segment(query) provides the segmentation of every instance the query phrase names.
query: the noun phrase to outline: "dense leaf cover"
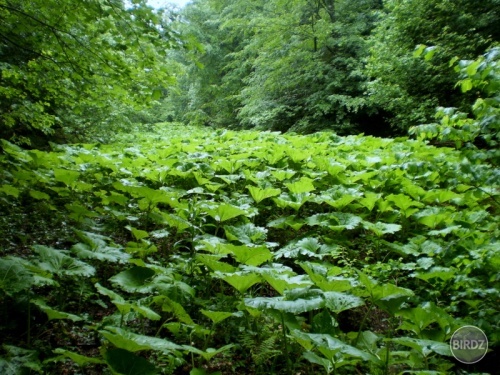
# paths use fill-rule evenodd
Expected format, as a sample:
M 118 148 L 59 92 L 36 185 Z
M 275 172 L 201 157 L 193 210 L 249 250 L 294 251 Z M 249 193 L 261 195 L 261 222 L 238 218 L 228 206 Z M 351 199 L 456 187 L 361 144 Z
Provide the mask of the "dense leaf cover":
M 124 136 L 114 144 L 53 145 L 53 152 L 27 151 L 3 140 L 0 177 L 1 233 L 0 284 L 2 353 L 0 373 L 130 373 L 130 369 L 142 374 L 169 373 L 310 373 L 445 373 L 460 365 L 452 359 L 447 341 L 456 328 L 469 323 L 483 328 L 495 349 L 499 340 L 499 171 L 490 165 L 471 161 L 455 150 L 429 146 L 420 141 L 356 136 L 342 137 L 326 132 L 305 136 L 260 132 L 207 131 L 191 127 L 168 125 L 154 132 Z

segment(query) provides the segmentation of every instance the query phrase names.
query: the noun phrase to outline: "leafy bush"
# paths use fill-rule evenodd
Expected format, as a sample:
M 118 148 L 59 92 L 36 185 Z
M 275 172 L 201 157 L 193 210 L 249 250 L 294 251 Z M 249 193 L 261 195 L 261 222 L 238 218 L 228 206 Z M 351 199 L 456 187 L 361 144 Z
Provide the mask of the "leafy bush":
M 487 160 L 498 166 L 500 158 L 500 47 L 495 47 L 476 60 L 463 60 L 458 62 L 455 67 L 461 78 L 457 85 L 461 88 L 462 92 L 469 92 L 475 89 L 478 95 L 482 93 L 485 97 L 479 97 L 472 106 L 473 118 L 455 108 L 439 108 L 435 116 L 440 122 L 416 127 L 411 129 L 409 133 L 417 135 L 418 139 L 428 139 L 443 143 L 452 143 L 458 148 L 465 148 L 471 160 L 479 159 Z

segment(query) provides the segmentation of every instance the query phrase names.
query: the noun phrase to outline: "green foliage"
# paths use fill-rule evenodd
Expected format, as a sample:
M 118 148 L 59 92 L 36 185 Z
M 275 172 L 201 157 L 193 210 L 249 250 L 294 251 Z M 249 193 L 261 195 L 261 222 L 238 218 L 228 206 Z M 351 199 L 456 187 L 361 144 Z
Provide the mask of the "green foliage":
M 48 137 L 53 140 L 75 139 L 101 130 L 101 134 L 110 134 L 113 117 L 123 119 L 131 112 L 125 108 L 134 106 L 138 109 L 157 97 L 158 90 L 172 81 L 168 65 L 164 60 L 163 49 L 174 46 L 170 28 L 163 22 L 161 14 L 147 7 L 145 1 L 136 1 L 126 6 L 122 1 L 114 0 L 92 1 L 11 1 L 1 0 L 0 5 L 0 59 L 1 75 L 0 138 L 9 139 L 15 142 L 44 146 Z
M 488 46 L 500 38 L 496 25 L 499 18 L 497 0 L 490 0 L 479 3 L 466 0 L 390 0 L 385 3 L 385 10 L 371 38 L 371 54 L 366 71 L 372 78 L 369 87 L 370 100 L 378 107 L 390 114 L 392 127 L 405 131 L 414 126 L 431 122 L 436 106 L 455 107 L 466 112 L 470 96 L 463 96 L 455 87 L 456 78 L 448 66 L 449 61 L 456 56 L 467 59 L 474 58 L 485 51 Z M 426 54 L 426 59 L 415 59 L 413 55 L 415 48 L 421 45 L 434 46 Z
M 465 148 L 466 155 L 472 160 L 486 160 L 498 166 L 500 159 L 499 148 L 500 134 L 500 48 L 496 47 L 490 50 L 484 55 L 475 60 L 462 60 L 456 63 L 455 69 L 460 75 L 460 80 L 457 84 L 464 93 L 475 89 L 484 94 L 484 97 L 478 98 L 472 106 L 472 118 L 465 113 L 459 111 L 455 108 L 439 108 L 436 113 L 436 117 L 441 122 L 425 125 L 421 125 L 410 130 L 410 134 L 415 134 L 420 139 L 434 140 L 440 143 L 451 144 L 460 149 Z
M 242 372 L 249 373 L 344 373 L 447 372 L 456 365 L 450 358 L 448 341 L 456 328 L 469 323 L 483 328 L 495 349 L 498 345 L 499 251 L 497 169 L 477 159 L 468 163 L 460 151 L 426 145 L 419 140 L 391 139 L 318 133 L 307 136 L 249 131 L 214 131 L 168 124 L 155 132 L 123 135 L 118 143 L 53 146 L 53 151 L 27 151 L 5 141 L 0 186 L 2 253 L 0 260 L 0 331 L 5 343 L 0 362 L 2 371 L 62 373 L 83 366 L 100 373 Z M 40 228 L 29 226 L 30 219 L 53 236 L 41 236 Z
M 173 94 L 172 105 L 182 105 L 179 115 L 194 124 L 233 127 L 241 126 L 265 129 L 310 132 L 325 129 L 333 129 L 343 132 L 352 132 L 359 117 L 369 111 L 362 94 L 365 89 L 366 77 L 362 74 L 363 60 L 367 55 L 366 36 L 373 27 L 375 18 L 372 12 L 380 7 L 379 1 L 371 0 L 347 1 L 254 1 L 250 2 L 214 0 L 189 4 L 183 12 L 189 24 L 180 26 L 181 30 L 200 40 L 201 49 L 190 51 L 179 59 L 187 63 L 186 76 L 182 78 L 181 91 L 177 100 Z

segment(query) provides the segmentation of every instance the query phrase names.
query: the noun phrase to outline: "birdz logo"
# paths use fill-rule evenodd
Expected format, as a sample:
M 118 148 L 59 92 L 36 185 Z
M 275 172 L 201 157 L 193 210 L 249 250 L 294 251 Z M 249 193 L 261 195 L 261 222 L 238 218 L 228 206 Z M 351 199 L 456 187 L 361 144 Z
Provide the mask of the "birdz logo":
M 473 364 L 478 362 L 486 355 L 488 348 L 488 341 L 484 332 L 476 326 L 464 326 L 455 331 L 450 341 L 450 346 L 453 356 L 459 361 L 465 364 Z

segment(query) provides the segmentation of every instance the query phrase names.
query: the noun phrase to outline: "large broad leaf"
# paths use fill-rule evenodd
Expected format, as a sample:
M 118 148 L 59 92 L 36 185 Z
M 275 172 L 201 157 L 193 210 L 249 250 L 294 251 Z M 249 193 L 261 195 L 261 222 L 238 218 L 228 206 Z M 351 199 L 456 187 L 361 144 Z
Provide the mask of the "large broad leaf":
M 425 330 L 436 321 L 441 329 L 442 339 L 444 339 L 447 332 L 449 332 L 454 324 L 454 321 L 452 317 L 442 309 L 438 307 L 433 303 L 425 303 L 415 308 L 401 310 L 395 315 L 403 317 L 404 320 L 401 324 L 399 329 L 411 331 L 419 337 L 430 338 L 423 336 Z M 435 331 L 433 326 L 432 331 L 434 335 Z
M 238 207 L 231 205 L 227 203 L 221 203 L 214 208 L 208 209 L 207 213 L 217 221 L 219 222 L 223 222 L 242 215 L 246 215 L 246 211 Z
M 405 217 L 409 217 L 412 214 L 419 210 L 410 207 L 422 207 L 425 205 L 420 202 L 413 200 L 408 196 L 404 194 L 400 194 L 396 195 L 392 194 L 385 199 L 394 203 L 401 211 Z
M 11 196 L 17 198 L 19 197 L 20 191 L 19 189 L 11 185 L 3 185 L 1 186 L 0 187 L 0 192 L 4 193 L 6 195 Z
M 159 351 L 165 354 L 171 354 L 183 349 L 183 347 L 167 340 L 154 337 L 137 334 L 121 328 L 108 326 L 103 330 L 98 331 L 116 347 L 132 352 L 136 352 L 146 350 L 154 350 Z
M 197 247 L 204 250 L 209 251 L 217 255 L 224 255 L 228 254 L 233 256 L 240 263 L 253 266 L 257 266 L 271 259 L 272 259 L 272 254 L 265 246 L 252 246 L 242 245 L 240 246 L 222 242 L 217 238 L 212 237 L 202 241 L 202 245 Z
M 325 306 L 325 300 L 321 295 L 315 294 L 317 295 L 312 294 L 306 298 L 299 298 L 291 300 L 287 300 L 286 297 L 265 297 L 245 298 L 244 301 L 245 305 L 262 311 L 263 310 L 272 309 L 284 312 L 287 312 L 295 314 L 299 314 L 304 312 L 316 310 Z
M 148 307 L 144 306 L 140 304 L 140 300 L 136 301 L 127 301 L 121 296 L 117 293 L 100 285 L 99 283 L 96 283 L 95 286 L 98 292 L 109 297 L 111 301 L 117 308 L 122 315 L 126 314 L 132 311 L 136 312 L 140 315 L 152 320 L 158 320 L 162 317 L 154 311 Z
M 68 186 L 72 184 L 80 177 L 80 173 L 76 171 L 63 169 L 55 169 L 53 171 L 54 173 L 54 177 L 56 181 L 62 182 Z
M 368 211 L 372 211 L 374 207 L 377 202 L 381 198 L 381 194 L 377 194 L 370 192 L 366 192 L 364 198 L 358 200 L 358 203 L 365 207 Z
M 0 258 L 0 290 L 3 290 L 6 294 L 11 296 L 16 293 L 29 289 L 33 285 L 35 281 L 32 275 L 22 264 L 22 259 L 13 257 L 7 257 L 3 258 Z
M 260 246 L 259 247 L 237 246 L 230 244 L 223 244 L 225 251 L 234 256 L 238 262 L 248 265 L 254 266 L 258 266 L 272 259 L 272 254 L 266 247 Z
M 431 207 L 425 209 L 414 215 L 418 220 L 421 223 L 433 229 L 442 223 L 446 223 L 448 224 L 452 222 L 453 218 L 453 213 L 450 209 L 441 207 Z
M 113 349 L 106 351 L 105 356 L 106 361 L 115 373 L 122 375 L 135 375 L 139 374 L 144 375 L 151 375 L 158 374 L 159 370 L 152 364 L 144 358 L 137 355 L 126 350 L 118 348 L 119 349 Z
M 183 232 L 187 229 L 192 227 L 193 226 L 191 222 L 177 215 L 173 214 L 163 213 L 162 211 L 162 217 L 165 222 L 170 226 L 176 228 L 179 233 Z
M 281 274 L 275 273 L 273 274 L 262 274 L 263 279 L 271 285 L 276 291 L 282 295 L 288 290 L 292 289 L 299 288 L 307 287 L 312 285 L 310 281 L 303 275 L 298 275 L 292 276 L 288 274 Z
M 199 355 L 203 357 L 206 361 L 210 361 L 214 356 L 220 353 L 228 350 L 234 347 L 236 345 L 232 344 L 228 344 L 218 349 L 211 348 L 207 348 L 205 351 L 197 349 L 197 348 L 185 346 L 185 348 L 189 350 L 191 352 Z
M 348 294 L 333 291 L 329 291 L 324 293 L 324 297 L 326 302 L 326 307 L 330 310 L 336 313 L 340 313 L 342 311 L 358 307 L 364 305 L 364 301 L 362 298 Z
M 199 311 L 204 315 L 211 319 L 214 324 L 216 324 L 234 315 L 233 314 L 233 313 L 228 312 L 216 311 L 209 311 L 203 309 Z
M 322 259 L 325 255 L 331 255 L 335 251 L 336 247 L 322 244 L 315 238 L 311 237 L 307 237 L 297 241 L 293 241 L 274 253 L 274 257 L 277 259 L 282 258 L 291 258 L 293 259 L 301 257 L 316 258 Z
M 369 230 L 373 232 L 376 236 L 381 237 L 385 234 L 392 234 L 397 232 L 401 229 L 401 225 L 397 224 L 378 222 L 374 224 L 374 223 L 363 221 L 362 225 L 363 225 L 364 228 Z
M 456 271 L 452 268 L 435 266 L 424 272 L 416 272 L 411 275 L 422 280 L 428 281 L 431 279 L 436 278 L 445 281 L 452 279 L 455 275 Z
M 80 366 L 84 366 L 90 364 L 103 364 L 106 362 L 99 358 L 89 357 L 73 352 L 60 348 L 55 348 L 54 353 L 61 355 L 55 358 L 51 358 L 51 361 L 56 361 L 60 359 L 68 358 Z
M 48 306 L 43 300 L 39 299 L 35 300 L 30 301 L 33 303 L 45 313 L 47 314 L 48 318 L 48 320 L 57 320 L 66 319 L 74 321 L 79 321 L 83 320 L 82 318 L 76 315 L 60 311 L 55 310 Z
M 311 351 L 305 351 L 302 356 L 307 360 L 310 362 L 324 367 L 326 373 L 329 374 L 334 370 L 334 365 L 331 360 L 321 357 L 313 352 Z
M 255 226 L 253 223 L 247 223 L 245 224 L 241 224 L 237 226 L 225 226 L 224 228 L 227 238 L 232 241 L 238 241 L 242 243 L 247 244 L 262 243 L 266 238 L 267 233 L 267 229 L 260 227 Z
M 297 211 L 298 211 L 303 204 L 304 204 L 311 198 L 310 193 L 283 193 L 279 196 L 273 199 L 277 206 L 281 208 L 286 208 L 290 207 Z
M 346 356 L 363 359 L 363 360 L 377 363 L 380 362 L 374 355 L 358 349 L 343 342 L 327 334 L 307 333 L 296 330 L 291 332 L 292 337 L 297 340 L 300 344 L 308 350 L 315 348 L 328 358 L 333 360 L 333 356 L 337 353 L 340 353 Z
M 143 293 L 151 291 L 155 286 L 148 283 L 155 274 L 155 270 L 154 272 L 151 268 L 135 266 L 114 276 L 109 279 L 112 283 L 119 286 L 124 290 L 128 292 L 143 292 Z
M 88 277 L 95 274 L 95 268 L 82 261 L 69 256 L 67 251 L 55 249 L 46 246 L 38 245 L 33 246 L 34 251 L 38 254 L 38 258 L 34 262 L 39 268 L 60 276 L 84 276 Z
M 128 254 L 120 247 L 111 243 L 111 239 L 96 233 L 82 231 L 75 229 L 75 233 L 83 243 L 78 243 L 70 249 L 80 258 L 85 259 L 94 259 L 111 262 L 125 263 L 130 259 L 130 255 Z
M 321 264 L 309 262 L 298 262 L 299 265 L 305 270 L 309 277 L 312 282 L 323 291 L 331 291 L 340 292 L 347 291 L 353 288 L 354 281 L 348 278 L 342 277 L 331 276 L 330 274 L 333 272 L 334 268 L 328 268 Z
M 452 355 L 449 343 L 440 342 L 431 340 L 427 340 L 411 338 L 407 337 L 397 337 L 399 338 L 387 339 L 393 342 L 398 344 L 413 348 L 419 353 L 425 357 L 427 357 L 430 353 L 434 352 L 441 355 L 448 356 L 452 356 Z
M 124 251 L 121 247 L 108 246 L 104 246 L 92 248 L 92 247 L 84 243 L 79 243 L 72 246 L 71 251 L 76 254 L 79 258 L 84 259 L 93 259 L 115 263 L 125 263 L 129 260 L 131 256 Z
M 125 228 L 131 231 L 136 240 L 138 241 L 145 238 L 149 237 L 149 233 L 143 230 L 138 229 L 129 225 L 125 227 Z
M 293 170 L 282 169 L 279 169 L 271 171 L 271 173 L 276 179 L 280 181 L 284 181 L 285 179 L 289 179 L 293 177 L 297 172 Z
M 236 273 L 226 274 L 217 272 L 216 275 L 228 283 L 240 292 L 243 293 L 249 288 L 253 285 L 262 281 L 262 279 L 260 275 L 254 273 L 234 272 Z
M 296 194 L 307 193 L 312 191 L 316 189 L 312 183 L 313 180 L 312 180 L 306 177 L 301 177 L 299 180 L 291 183 L 285 183 L 285 184 L 291 193 Z
M 221 255 L 203 254 L 196 254 L 196 259 L 208 267 L 213 271 L 219 271 L 225 273 L 233 273 L 236 269 L 235 267 L 227 263 L 219 261 L 222 257 Z
M 270 188 L 261 188 L 250 185 L 248 185 L 247 188 L 249 191 L 252 197 L 255 201 L 257 204 L 261 202 L 263 200 L 270 197 L 274 197 L 279 195 L 281 194 L 281 190 L 280 189 Z
M 154 297 L 153 301 L 158 304 L 161 304 L 163 312 L 167 312 L 171 313 L 176 317 L 177 317 L 180 322 L 190 325 L 195 325 L 192 319 L 181 304 L 165 296 L 158 296 Z
M 268 223 L 267 226 L 272 228 L 276 228 L 285 229 L 289 227 L 297 231 L 298 230 L 304 225 L 305 225 L 305 221 L 296 217 L 296 215 L 291 215 L 289 216 L 281 217 Z
M 401 305 L 410 297 L 414 295 L 413 291 L 389 283 L 381 284 L 366 275 L 360 271 L 357 271 L 361 283 L 366 289 L 365 295 L 369 296 L 380 307 L 392 313 L 396 313 Z
M 354 229 L 362 222 L 362 218 L 356 215 L 351 214 L 347 213 L 333 212 L 335 213 L 321 214 L 314 215 L 306 219 L 306 223 L 311 226 L 317 226 L 327 227 L 332 230 L 340 230 L 345 229 L 350 230 Z

